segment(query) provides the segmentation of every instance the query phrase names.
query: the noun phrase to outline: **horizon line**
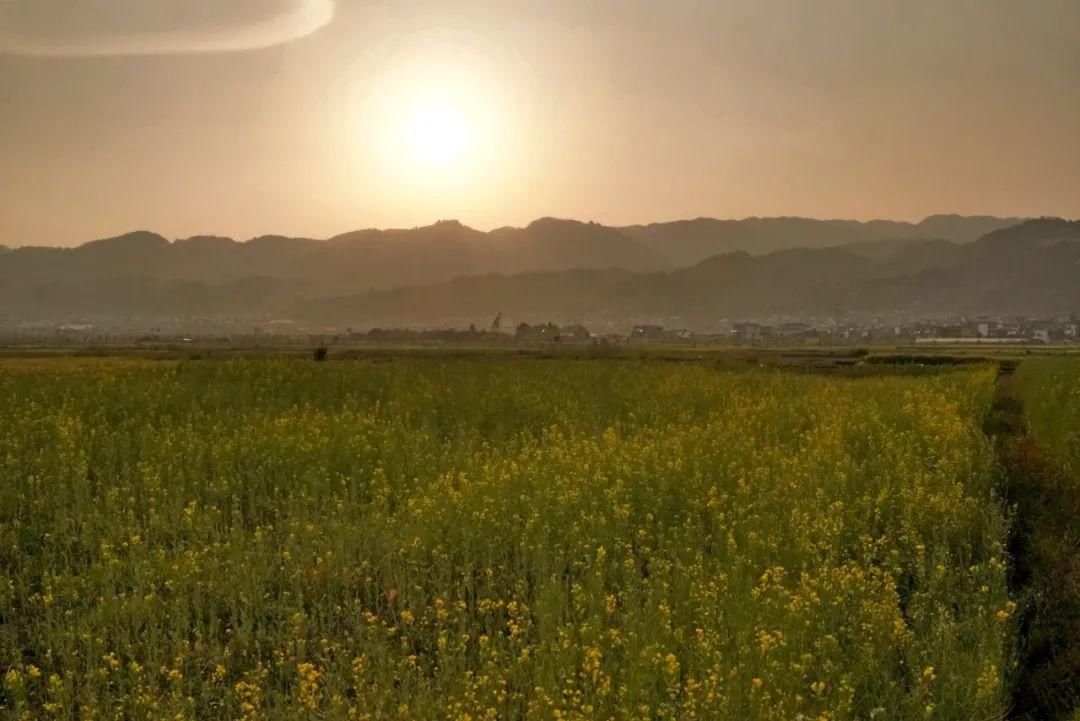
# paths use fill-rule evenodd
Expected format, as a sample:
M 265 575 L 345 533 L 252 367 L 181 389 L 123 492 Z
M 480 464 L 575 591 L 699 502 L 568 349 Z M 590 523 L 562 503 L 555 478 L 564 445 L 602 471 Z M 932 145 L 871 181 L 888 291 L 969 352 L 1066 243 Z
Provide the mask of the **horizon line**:
M 566 216 L 542 215 L 522 225 L 503 224 L 484 229 L 464 222 L 457 218 L 440 218 L 426 224 L 407 226 L 375 226 L 357 227 L 324 237 L 275 233 L 264 233 L 243 238 L 211 233 L 196 233 L 188 235 L 166 235 L 146 227 L 132 229 L 109 235 L 105 235 L 69 245 L 38 243 L 15 245 L 0 244 L 10 251 L 29 248 L 73 249 L 101 241 L 112 240 L 142 233 L 156 235 L 171 244 L 196 238 L 216 238 L 241 244 L 266 238 L 281 238 L 327 242 L 351 233 L 376 232 L 405 232 L 434 227 L 440 224 L 453 223 L 474 231 L 485 234 L 511 229 L 522 230 L 540 221 L 549 220 L 596 225 L 617 230 L 629 228 L 698 221 L 743 222 L 754 220 L 802 220 L 825 223 L 834 222 L 856 223 L 860 225 L 869 225 L 875 223 L 892 223 L 916 226 L 932 218 L 949 217 L 969 219 L 976 218 L 988 218 L 1023 222 L 1036 219 L 1059 219 L 1069 221 L 1076 220 L 1063 215 L 998 215 L 987 213 L 968 214 L 951 212 L 930 213 L 916 220 L 876 217 L 866 219 L 837 217 L 816 217 L 801 215 L 750 215 L 738 217 L 726 217 L 702 215 L 634 223 L 612 224 Z

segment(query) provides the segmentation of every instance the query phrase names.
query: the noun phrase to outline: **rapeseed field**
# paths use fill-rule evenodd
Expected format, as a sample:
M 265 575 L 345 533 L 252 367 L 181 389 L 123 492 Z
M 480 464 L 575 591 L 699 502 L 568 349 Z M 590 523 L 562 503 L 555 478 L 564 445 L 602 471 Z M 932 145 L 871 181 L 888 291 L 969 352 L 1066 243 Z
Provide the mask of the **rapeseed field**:
M 649 360 L 418 359 L 387 363 L 254 360 L 62 367 L 62 361 L 0 372 L 0 719 L 626 719 L 851 720 L 999 718 L 1005 710 L 1014 610 L 1004 583 L 1006 523 L 996 492 L 995 456 L 979 426 L 993 394 L 994 370 L 982 368 L 915 377 L 842 379 Z

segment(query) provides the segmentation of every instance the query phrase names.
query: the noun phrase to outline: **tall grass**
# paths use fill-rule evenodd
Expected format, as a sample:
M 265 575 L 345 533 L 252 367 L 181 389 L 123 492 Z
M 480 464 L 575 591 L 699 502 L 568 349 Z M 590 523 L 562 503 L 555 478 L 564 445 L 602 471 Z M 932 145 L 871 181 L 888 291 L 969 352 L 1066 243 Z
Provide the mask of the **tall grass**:
M 1016 373 L 1016 382 L 1024 403 L 1025 420 L 1032 435 L 1064 475 L 1080 484 L 1080 360 L 1066 357 L 1046 357 L 1023 361 Z
M 3 714 L 13 718 L 474 719 L 969 719 L 1001 716 L 1011 611 L 1004 580 L 1004 522 L 994 492 L 993 454 L 978 426 L 992 393 L 992 371 L 970 370 L 929 377 L 846 380 L 763 372 L 725 372 L 690 364 L 472 359 L 378 364 L 259 360 L 144 367 L 36 368 L 0 377 L 0 663 Z
M 1025 359 L 1015 374 L 1016 389 L 1022 402 L 1027 434 L 1020 439 L 1013 464 L 1013 493 L 1018 509 L 1016 576 L 1023 580 L 1018 599 L 1021 603 L 1022 633 L 1019 645 L 1020 670 L 1015 693 L 1017 705 L 1033 719 L 1075 719 L 1080 717 L 1080 535 L 1076 531 L 1080 513 L 1080 360 L 1065 358 Z

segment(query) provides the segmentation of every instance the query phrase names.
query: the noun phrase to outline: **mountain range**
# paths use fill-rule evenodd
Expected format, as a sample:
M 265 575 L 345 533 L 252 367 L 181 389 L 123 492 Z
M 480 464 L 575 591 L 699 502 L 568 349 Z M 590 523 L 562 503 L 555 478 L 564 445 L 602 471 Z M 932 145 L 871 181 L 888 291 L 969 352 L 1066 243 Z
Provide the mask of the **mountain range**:
M 630 322 L 637 319 L 676 319 L 687 327 L 706 327 L 722 318 L 877 313 L 992 313 L 1053 314 L 1080 311 L 1080 221 L 943 215 L 916 223 L 792 218 L 700 219 L 620 227 L 543 217 L 525 227 L 479 231 L 452 220 L 406 230 L 360 230 L 324 240 L 267 235 L 242 242 L 212 235 L 172 241 L 146 230 L 66 248 L 21 247 L 0 252 L 0 319 L 9 323 L 84 320 L 134 325 L 159 319 L 256 321 L 289 317 L 308 327 L 430 326 L 487 323 L 497 313 L 523 320 Z

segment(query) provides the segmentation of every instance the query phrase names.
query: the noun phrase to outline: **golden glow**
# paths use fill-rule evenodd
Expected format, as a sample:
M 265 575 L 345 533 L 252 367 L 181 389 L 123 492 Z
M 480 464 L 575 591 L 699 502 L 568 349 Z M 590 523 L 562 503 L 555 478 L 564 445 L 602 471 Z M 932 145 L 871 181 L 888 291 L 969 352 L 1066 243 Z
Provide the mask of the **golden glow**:
M 411 109 L 403 125 L 403 144 L 408 151 L 411 162 L 420 170 L 433 171 L 447 171 L 459 166 L 470 148 L 472 137 L 468 120 L 462 111 L 450 104 L 423 104 Z
M 357 93 L 353 113 L 344 118 L 340 137 L 352 139 L 353 154 L 342 167 L 345 173 L 378 179 L 377 190 L 367 198 L 381 209 L 390 208 L 399 216 L 420 205 L 427 215 L 454 217 L 469 215 L 472 208 L 503 202 L 501 194 L 519 179 L 521 139 L 525 127 L 517 101 L 518 88 L 500 73 L 500 65 L 475 50 L 477 43 L 445 43 L 433 40 L 415 43 L 383 58 L 380 66 L 364 69 L 368 74 L 362 94 Z

